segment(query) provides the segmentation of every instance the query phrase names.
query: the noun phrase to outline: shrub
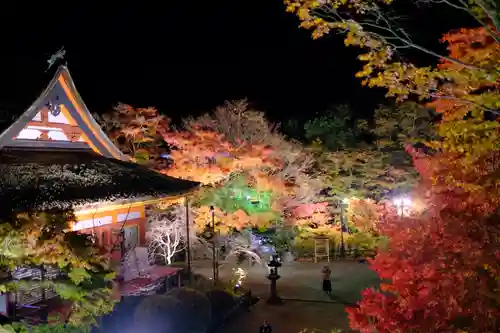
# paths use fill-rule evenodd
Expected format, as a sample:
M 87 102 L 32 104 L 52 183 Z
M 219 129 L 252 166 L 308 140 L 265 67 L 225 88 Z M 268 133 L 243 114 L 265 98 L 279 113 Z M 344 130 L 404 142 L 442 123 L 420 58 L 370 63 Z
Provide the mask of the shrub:
M 306 238 L 298 237 L 293 241 L 292 247 L 296 254 L 298 258 L 306 258 L 313 257 L 314 255 L 314 240 L 310 238 Z
M 152 295 L 145 298 L 136 309 L 134 315 L 134 330 L 130 332 L 153 332 L 157 333 L 184 332 L 182 329 L 183 321 L 179 316 L 183 313 L 180 308 L 181 302 L 177 299 L 175 297 L 163 295 Z
M 99 328 L 94 328 L 92 332 L 119 333 L 124 333 L 123 327 L 133 327 L 134 323 L 134 315 L 135 311 L 140 304 L 148 297 L 146 296 L 131 296 L 127 297 L 124 297 L 115 307 L 112 313 L 108 314 L 101 319 L 99 326 Z
M 378 246 L 379 241 L 379 237 L 373 235 L 373 234 L 366 232 L 354 233 L 349 239 L 347 243 L 354 249 L 355 253 L 354 253 L 356 257 L 363 257 L 365 256 L 370 257 L 374 255 Z
M 211 290 L 206 293 L 206 296 L 210 302 L 212 319 L 215 323 L 221 320 L 227 312 L 235 306 L 235 300 L 231 294 L 223 290 L 219 290 Z
M 207 329 L 210 323 L 211 315 L 211 305 L 209 300 L 205 294 L 196 290 L 188 288 L 178 288 L 172 290 L 167 293 L 167 297 L 172 297 L 179 301 L 179 306 L 178 311 L 182 312 L 177 318 L 183 322 L 182 329 L 175 332 L 201 332 Z

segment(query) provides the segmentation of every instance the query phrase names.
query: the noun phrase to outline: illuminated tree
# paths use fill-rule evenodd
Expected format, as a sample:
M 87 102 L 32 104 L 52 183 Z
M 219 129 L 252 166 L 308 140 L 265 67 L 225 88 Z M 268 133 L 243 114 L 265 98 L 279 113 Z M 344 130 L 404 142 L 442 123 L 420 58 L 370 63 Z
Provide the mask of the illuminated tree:
M 408 102 L 397 106 L 391 105 L 379 107 L 375 113 L 375 120 L 372 125 L 365 120 L 354 121 L 350 109 L 345 106 L 338 107 L 338 114 L 327 113 L 319 116 L 305 124 L 306 142 L 312 145 L 308 148 L 315 157 L 315 172 L 325 177 L 326 183 L 324 187 L 329 189 L 329 195 L 335 199 L 340 200 L 351 197 L 370 198 L 380 200 L 391 193 L 406 192 L 410 189 L 417 177 L 411 164 L 411 158 L 405 149 L 405 144 L 415 144 L 432 136 L 433 130 L 433 124 L 432 111 L 422 107 L 415 103 Z
M 478 192 L 473 195 L 458 188 L 452 189 L 444 181 L 437 186 L 425 187 L 430 194 L 429 201 L 430 207 L 426 214 L 413 217 L 389 217 L 379 227 L 382 234 L 388 236 L 388 250 L 381 250 L 370 265 L 384 281 L 381 287 L 383 291 L 367 290 L 363 292 L 359 309 L 348 309 L 351 327 L 362 332 L 393 332 L 397 331 L 432 332 L 492 332 L 498 329 L 499 308 L 498 288 L 500 233 L 497 222 L 500 216 L 494 209 L 498 207 L 497 198 L 487 199 L 487 192 Z M 416 165 L 421 168 L 424 178 L 430 183 L 441 171 L 430 166 L 428 158 L 417 157 Z
M 168 210 L 158 211 L 148 215 L 149 229 L 148 227 L 149 249 L 150 256 L 153 263 L 158 256 L 163 259 L 166 265 L 170 265 L 175 254 L 184 250 L 188 236 L 186 233 L 185 208 L 179 205 L 175 205 L 170 207 Z
M 320 148 L 317 150 L 318 172 L 325 176 L 330 192 L 336 199 L 340 200 L 353 197 L 364 198 L 372 198 L 378 200 L 382 199 L 392 192 L 405 192 L 412 186 L 415 180 L 415 174 L 411 167 L 406 165 L 406 156 L 401 156 L 399 152 L 389 153 L 373 148 L 366 148 L 347 150 L 335 152 L 327 152 Z M 399 165 L 397 157 L 400 156 Z
M 262 259 L 259 254 L 253 251 L 251 239 L 251 235 L 248 231 L 244 230 L 238 233 L 234 233 L 228 240 L 228 244 L 229 250 L 226 256 L 226 259 L 233 257 L 237 257 L 242 254 L 252 259 L 259 264 L 262 263 Z
M 349 201 L 349 206 L 347 211 L 348 219 L 350 223 L 355 230 L 359 232 L 370 233 L 377 233 L 377 229 L 386 210 L 387 210 L 385 201 L 378 203 L 371 199 L 363 199 L 351 198 Z
M 274 147 L 278 138 L 276 131 L 277 126 L 270 125 L 263 112 L 257 111 L 249 108 L 246 99 L 228 102 L 223 105 L 217 107 L 213 113 L 207 113 L 197 118 L 188 118 L 184 121 L 185 129 L 202 130 L 221 134 L 224 140 L 237 147 L 242 143 L 253 145 L 270 145 L 270 140 L 274 142 Z
M 295 207 L 317 201 L 322 184 L 321 179 L 310 174 L 314 159 L 299 144 L 288 141 L 277 132 L 277 126 L 271 125 L 265 118 L 263 113 L 249 109 L 244 101 L 227 102 L 224 106 L 217 108 L 213 114 L 206 114 L 198 118 L 185 119 L 183 129 L 169 128 L 168 120 L 152 108 L 135 108 L 120 103 L 113 111 L 98 118 L 106 132 L 122 151 L 130 156 L 137 162 L 146 164 L 156 170 L 174 177 L 199 181 L 208 186 L 201 193 L 195 216 L 197 227 L 206 226 L 208 206 L 215 205 L 219 228 L 229 232 L 233 227 L 264 226 L 293 217 L 290 213 Z M 235 185 L 235 178 L 244 179 Z M 276 216 L 276 212 L 280 212 L 281 216 Z M 238 199 L 232 197 L 240 195 Z
M 165 139 L 172 148 L 170 154 L 170 158 L 173 163 L 171 167 L 164 170 L 171 176 L 199 181 L 205 184 L 217 184 L 226 180 L 234 173 L 253 168 L 271 166 L 273 162 L 269 155 L 271 150 L 263 146 L 244 145 L 234 146 L 223 138 L 223 134 L 211 131 L 190 129 L 183 131 L 172 131 L 165 134 Z
M 315 1 L 303 0 L 286 0 L 289 11 L 296 13 L 302 21 L 302 26 L 313 30 L 313 37 L 318 38 L 332 30 L 340 30 L 348 32 L 344 44 L 361 47 L 368 52 L 359 57 L 365 64 L 362 71 L 356 74 L 370 87 L 381 87 L 387 89 L 387 95 L 402 101 L 411 96 L 417 96 L 422 100 L 435 100 L 432 104 L 442 115 L 442 120 L 436 129 L 439 140 L 434 140 L 429 145 L 432 149 L 447 151 L 458 156 L 457 166 L 467 173 L 475 169 L 475 163 L 488 151 L 498 148 L 498 129 L 500 125 L 496 119 L 500 114 L 498 108 L 500 73 L 498 66 L 500 55 L 500 43 L 498 21 L 499 12 L 494 1 L 487 0 L 457 1 L 427 1 L 431 3 L 443 3 L 471 14 L 480 24 L 479 28 L 465 29 L 445 35 L 442 41 L 448 44 L 449 54 L 442 54 L 413 43 L 409 35 L 397 23 L 396 19 L 388 16 L 387 5 L 394 1 L 336 0 Z M 439 66 L 419 67 L 411 63 L 401 61 L 400 52 L 406 48 L 411 48 L 436 57 L 441 62 Z M 456 160 L 450 154 L 445 160 Z M 351 14 L 355 14 L 359 21 L 354 20 Z M 463 154 L 468 154 L 467 158 L 461 158 Z
M 89 236 L 70 231 L 69 220 L 74 222 L 75 218 L 71 212 L 48 212 L 46 213 L 19 214 L 10 219 L 2 219 L 0 234 L 0 242 L 2 246 L 2 272 L 11 272 L 11 279 L 1 284 L 0 289 L 3 292 L 30 290 L 36 285 L 55 291 L 59 297 L 68 302 L 70 306 L 69 312 L 61 321 L 83 327 L 96 323 L 96 318 L 112 310 L 114 305 L 111 294 L 110 284 L 114 276 L 109 267 L 106 253 L 94 245 Z M 41 269 L 55 271 L 55 275 L 40 281 L 36 274 Z M 22 278 L 17 277 L 20 271 L 36 273 Z
M 166 168 L 166 161 L 162 157 L 168 150 L 163 138 L 163 133 L 168 129 L 169 123 L 169 119 L 159 114 L 155 108 L 135 108 L 127 104 L 119 103 L 112 111 L 101 115 L 95 114 L 94 116 L 98 121 L 108 136 L 113 142 L 123 153 L 130 156 L 136 163 L 145 164 L 155 169 Z
M 165 134 L 165 140 L 173 147 L 171 153 L 172 166 L 162 171 L 172 176 L 200 181 L 210 186 L 204 189 L 200 196 L 197 226 L 205 226 L 212 217 L 207 208 L 212 205 L 216 207 L 217 227 L 229 233 L 234 228 L 239 229 L 252 226 L 266 227 L 275 223 L 284 221 L 285 217 L 293 218 L 290 212 L 297 206 L 310 203 L 318 200 L 317 196 L 321 188 L 321 179 L 311 176 L 309 172 L 313 164 L 313 159 L 300 145 L 287 141 L 268 123 L 260 112 L 246 109 L 245 101 L 228 103 L 217 109 L 213 115 L 205 115 L 196 119 L 188 119 L 183 130 L 171 131 Z
M 409 144 L 416 144 L 431 140 L 437 139 L 435 125 L 439 118 L 433 108 L 429 107 L 424 107 L 415 102 L 407 101 L 402 103 L 385 105 L 381 106 L 375 110 L 374 119 L 375 123 L 371 131 L 375 138 L 376 142 L 376 146 L 380 149 L 391 149 L 405 152 L 405 156 L 411 161 L 409 154 L 406 154 L 405 147 Z
M 304 204 L 299 205 L 293 208 L 290 215 L 295 216 L 294 225 L 300 227 L 309 227 L 316 228 L 325 224 L 330 218 L 330 213 L 328 209 L 328 202 L 321 202 L 317 203 Z
M 387 218 L 380 227 L 382 233 L 388 236 L 388 249 L 380 252 L 372 263 L 372 267 L 384 281 L 382 291 L 365 290 L 358 309 L 348 309 L 351 327 L 362 332 L 498 332 L 499 307 L 499 246 L 498 209 L 499 205 L 498 168 L 500 136 L 498 124 L 500 92 L 500 39 L 499 12 L 495 1 L 487 0 L 457 1 L 427 1 L 431 3 L 443 3 L 470 13 L 478 22 L 480 27 L 452 32 L 444 36 L 443 40 L 448 46 L 448 54 L 440 54 L 412 42 L 408 34 L 395 24 L 394 18 L 388 17 L 384 10 L 391 0 L 379 1 L 355 0 L 296 1 L 290 0 L 288 10 L 298 13 L 304 27 L 314 29 L 314 36 L 319 37 L 332 29 L 347 31 L 346 44 L 363 47 L 368 52 L 359 58 L 366 63 L 359 75 L 368 86 L 386 88 L 389 95 L 401 101 L 413 95 L 431 103 L 442 116 L 436 127 L 437 138 L 427 142 L 425 149 L 408 148 L 422 177 L 421 188 L 428 201 L 427 212 L 419 216 L 400 218 Z M 413 48 L 438 58 L 442 62 L 437 66 L 419 67 L 411 63 L 401 61 L 398 52 L 405 48 Z

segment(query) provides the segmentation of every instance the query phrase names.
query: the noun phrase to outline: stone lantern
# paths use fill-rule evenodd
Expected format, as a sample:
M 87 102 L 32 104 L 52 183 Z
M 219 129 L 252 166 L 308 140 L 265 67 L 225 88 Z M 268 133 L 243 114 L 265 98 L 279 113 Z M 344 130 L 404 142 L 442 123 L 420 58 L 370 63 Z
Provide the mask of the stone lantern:
M 278 272 L 278 268 L 282 266 L 282 264 L 277 260 L 276 256 L 271 256 L 271 261 L 268 263 L 269 273 L 267 277 L 271 282 L 270 291 L 270 296 L 267 302 L 269 304 L 275 305 L 279 305 L 283 303 L 282 299 L 278 296 L 277 291 L 276 282 L 280 277 L 279 273 Z

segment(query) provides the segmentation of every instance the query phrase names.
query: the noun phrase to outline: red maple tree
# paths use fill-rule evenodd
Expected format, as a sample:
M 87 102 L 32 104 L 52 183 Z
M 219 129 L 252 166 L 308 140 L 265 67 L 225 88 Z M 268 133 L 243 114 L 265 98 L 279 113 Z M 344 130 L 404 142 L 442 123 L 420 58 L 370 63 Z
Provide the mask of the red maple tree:
M 499 289 L 500 259 L 500 232 L 498 226 L 500 216 L 495 210 L 497 206 L 494 199 L 488 197 L 486 192 L 472 194 L 460 188 L 453 189 L 435 174 L 441 169 L 434 167 L 436 159 L 421 156 L 415 153 L 415 165 L 420 170 L 424 180 L 422 188 L 426 190 L 429 204 L 429 208 L 426 214 L 416 217 L 399 218 L 389 217 L 386 222 L 379 226 L 381 232 L 389 238 L 389 249 L 381 251 L 370 264 L 382 280 L 381 290 L 370 289 L 363 291 L 359 308 L 348 309 L 351 327 L 364 333 L 381 332 L 456 332 L 461 329 L 467 332 L 493 332 L 497 327 L 496 318 L 500 317 Z M 427 183 L 438 178 L 438 184 L 434 180 L 432 188 Z
M 409 147 L 409 153 L 413 156 L 415 168 L 421 173 L 422 180 L 417 190 L 427 201 L 427 211 L 417 216 L 401 218 L 388 217 L 378 229 L 389 238 L 388 248 L 379 252 L 370 265 L 378 274 L 382 281 L 380 290 L 372 289 L 364 290 L 358 308 L 348 309 L 351 327 L 363 333 L 452 332 L 484 333 L 498 331 L 498 319 L 500 315 L 500 246 L 498 176 L 500 153 L 499 149 L 491 149 L 491 143 L 498 143 L 494 126 L 489 127 L 488 142 L 475 134 L 468 137 L 463 133 L 472 133 L 486 126 L 478 116 L 474 122 L 465 120 L 463 115 L 473 110 L 473 104 L 438 97 L 432 104 L 443 114 L 442 130 L 449 130 L 445 139 L 435 145 L 436 151 L 430 155 Z M 450 52 L 455 58 L 476 63 L 500 54 L 496 45 L 487 44 L 490 54 L 476 44 L 485 46 L 482 29 L 465 29 L 445 36 Z M 484 87 L 484 82 L 467 81 L 461 68 L 443 61 L 439 68 L 446 71 L 457 70 L 457 79 L 442 89 L 457 92 Z M 455 142 L 455 146 L 444 146 L 443 142 Z M 450 132 L 451 124 L 461 131 Z

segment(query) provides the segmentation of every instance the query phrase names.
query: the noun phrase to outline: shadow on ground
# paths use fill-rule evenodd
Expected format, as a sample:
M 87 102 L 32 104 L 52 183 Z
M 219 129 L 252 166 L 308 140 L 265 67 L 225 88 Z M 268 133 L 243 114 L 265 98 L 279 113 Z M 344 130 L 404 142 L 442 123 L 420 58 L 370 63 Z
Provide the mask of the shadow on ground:
M 329 333 L 333 328 L 342 329 L 346 332 L 350 332 L 345 308 L 355 306 L 359 299 L 361 290 L 370 287 L 377 285 L 379 281 L 376 274 L 368 268 L 367 264 L 360 264 L 356 262 L 335 262 L 330 264 L 331 269 L 332 293 L 330 297 L 321 291 L 321 273 L 324 263 L 295 263 L 283 266 L 280 270 L 281 278 L 278 282 L 278 292 L 284 300 L 284 304 L 280 306 L 273 306 L 266 303 L 269 293 L 269 282 L 266 277 L 267 268 L 256 266 L 248 268 L 248 277 L 243 286 L 251 289 L 253 294 L 261 298 L 260 302 L 248 313 L 242 314 L 224 326 L 218 333 L 256 333 L 264 320 L 269 321 L 273 327 L 273 332 L 282 333 L 299 333 L 303 328 L 322 330 Z M 210 262 L 196 263 L 195 271 L 206 276 L 211 276 Z M 221 279 L 226 279 L 230 277 L 232 267 L 223 267 L 220 272 Z

